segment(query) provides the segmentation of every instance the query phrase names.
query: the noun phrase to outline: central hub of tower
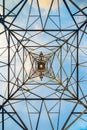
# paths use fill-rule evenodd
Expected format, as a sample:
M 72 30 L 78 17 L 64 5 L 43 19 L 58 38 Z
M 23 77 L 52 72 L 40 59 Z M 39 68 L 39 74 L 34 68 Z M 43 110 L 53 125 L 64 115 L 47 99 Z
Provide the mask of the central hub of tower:
M 45 65 L 46 63 L 45 62 L 43 53 L 41 52 L 38 59 L 37 63 L 37 67 L 39 74 L 40 79 L 42 80 L 43 78 L 43 72 L 45 72 L 46 66 Z
M 41 71 L 45 71 L 45 63 L 41 61 L 39 62 L 38 63 L 38 70 Z

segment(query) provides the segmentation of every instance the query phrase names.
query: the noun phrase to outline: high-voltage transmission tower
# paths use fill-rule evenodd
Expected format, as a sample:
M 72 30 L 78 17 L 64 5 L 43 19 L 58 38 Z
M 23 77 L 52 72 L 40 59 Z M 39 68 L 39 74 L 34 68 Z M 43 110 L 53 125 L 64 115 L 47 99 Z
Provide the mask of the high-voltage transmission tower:
M 87 35 L 87 1 L 85 0 L 79 1 L 81 0 L 0 0 L 0 130 L 70 130 L 79 129 L 86 125 L 86 129 L 87 127 L 87 84 Z

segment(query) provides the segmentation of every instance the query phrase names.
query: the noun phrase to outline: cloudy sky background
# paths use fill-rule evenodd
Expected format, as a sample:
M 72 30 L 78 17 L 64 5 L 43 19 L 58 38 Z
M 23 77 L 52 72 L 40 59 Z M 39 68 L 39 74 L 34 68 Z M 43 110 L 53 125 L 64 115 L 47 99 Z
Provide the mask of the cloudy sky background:
M 7 49 L 7 43 L 6 36 L 3 34 L 1 34 L 0 37 L 0 49 L 1 47 L 0 52 L 1 58 L 0 56 L 0 61 L 1 61 L 5 62 L 3 63 L 0 62 L 1 66 L 2 65 L 6 64 L 8 59 L 7 60 L 7 55 L 8 53 L 6 47 Z M 73 25 L 74 22 L 73 21 L 68 14 L 68 13 L 64 7 L 64 4 L 62 0 L 60 0 L 60 4 L 61 16 L 62 17 L 61 20 L 62 21 L 61 26 L 63 26 L 63 28 L 66 28 L 68 26 Z M 24 19 L 28 16 L 27 10 L 29 11 L 31 0 L 28 0 L 28 2 L 26 6 L 22 12 L 19 16 L 19 17 L 15 22 L 15 24 L 19 24 L 20 22 L 20 27 L 26 28 L 25 22 L 28 19 Z M 46 16 L 48 12 L 50 6 L 51 0 L 46 0 L 46 2 L 43 1 L 45 0 L 39 0 L 39 5 L 40 5 L 43 18 L 46 18 Z M 61 123 L 66 119 L 66 117 L 68 114 L 69 109 L 71 110 L 73 105 L 72 103 L 70 104 L 63 102 L 62 105 L 61 115 L 62 119 L 61 118 Z M 87 123 L 86 123 L 79 119 L 71 128 L 68 129 L 70 130 L 87 130 Z M 39 130 L 45 130 L 43 129 L 50 130 L 48 122 L 49 121 L 44 118 L 47 117 L 46 112 L 44 106 L 43 108 L 44 116 L 42 120 L 44 122 L 39 126 Z M 6 124 L 6 129 L 12 130 L 18 129 L 14 124 L 13 126 L 12 119 L 11 121 L 10 119 L 6 121 L 7 125 Z M 10 2 L 8 1 L 6 1 L 6 7 L 10 10 L 17 4 L 17 0 L 10 0 Z M 80 8 L 84 8 L 87 4 L 87 0 L 73 0 Z M 3 69 L 1 68 L 0 70 L 0 74 L 1 80 L 6 80 L 2 77 L 2 73 L 7 80 L 7 67 L 3 67 Z M 6 87 L 6 83 L 3 82 L 3 85 L 1 81 L 0 83 L 0 85 L 3 87 L 0 90 L 0 94 L 4 93 L 3 94 L 3 97 L 7 86 Z M 53 5 L 52 12 L 53 14 L 57 13 L 57 8 L 58 8 L 57 4 L 57 0 L 55 0 L 54 4 Z M 34 0 L 32 10 L 33 8 L 32 13 L 37 14 L 37 8 Z M 86 46 L 86 42 L 85 41 L 87 40 L 86 35 L 85 35 L 81 43 L 81 47 Z M 38 23 L 31 27 L 35 29 L 41 29 L 41 25 L 39 25 L 39 22 L 36 22 Z M 85 54 L 84 55 L 82 51 L 80 52 L 79 52 L 81 59 L 83 58 L 84 60 L 82 61 L 86 61 Z M 16 104 L 15 108 L 16 106 L 21 116 L 21 113 L 20 109 L 21 109 L 23 104 L 19 105 Z M 86 18 L 81 17 L 80 16 L 77 20 L 77 22 L 81 22 Z M 39 42 L 42 42 L 43 44 L 43 39 L 45 39 L 44 37 L 42 40 L 42 36 L 39 40 L 39 36 L 35 39 Z M 0 31 L 1 33 L 4 29 L 2 24 L 0 24 Z M 87 73 L 85 69 L 84 71 L 84 68 L 82 68 L 81 72 L 81 76 L 84 72 Z M 10 18 L 5 19 L 10 22 L 13 20 Z M 84 91 L 86 92 L 84 88 L 85 86 L 85 82 L 84 84 L 82 83 Z M 0 7 L 0 12 L 2 15 L 2 7 Z M 29 26 L 31 22 L 32 24 L 32 20 L 31 18 L 29 25 L 26 26 Z M 74 9 L 76 8 L 72 7 L 73 12 L 75 12 Z M 54 116 L 54 122 L 56 122 L 56 118 Z M 65 110 L 67 109 L 64 109 L 68 106 L 66 113 Z M 2 0 L 0 0 L 0 4 L 2 4 Z M 22 115 L 23 117 L 21 118 L 27 118 Z M 49 30 L 51 27 L 52 26 L 49 26 Z M 86 118 L 85 114 L 83 117 Z M 45 40 L 49 40 L 49 38 Z M 85 52 L 86 53 L 87 53 L 86 49 Z M 0 100 L 2 101 L 2 97 Z M 23 110 L 23 112 L 22 114 L 25 112 Z M 5 47 L 5 48 L 1 48 L 3 47 Z M 26 123 L 28 123 L 27 120 Z M 57 23 L 56 20 L 55 22 Z M 44 124 L 44 129 L 43 127 Z M 67 22 L 68 20 L 68 24 Z M 65 114 L 63 113 L 65 112 Z M 59 125 L 61 126 L 61 124 Z M 59 27 L 60 29 L 60 26 Z M 14 129 L 13 128 L 14 126 Z

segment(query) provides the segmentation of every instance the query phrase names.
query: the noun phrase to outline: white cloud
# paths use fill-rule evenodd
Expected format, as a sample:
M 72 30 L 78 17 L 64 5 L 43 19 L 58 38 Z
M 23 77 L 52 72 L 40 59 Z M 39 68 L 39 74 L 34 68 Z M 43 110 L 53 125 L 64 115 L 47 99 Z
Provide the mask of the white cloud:
M 40 8 L 45 9 L 43 10 L 48 10 L 50 7 L 52 0 L 45 0 L 47 1 L 42 0 L 38 0 Z M 58 1 L 56 0 L 54 0 L 52 7 L 53 10 L 57 9 L 58 5 Z M 27 0 L 29 1 L 30 4 L 31 2 L 31 0 Z M 62 1 L 63 0 L 60 0 L 60 5 Z M 35 8 L 35 5 L 34 6 Z

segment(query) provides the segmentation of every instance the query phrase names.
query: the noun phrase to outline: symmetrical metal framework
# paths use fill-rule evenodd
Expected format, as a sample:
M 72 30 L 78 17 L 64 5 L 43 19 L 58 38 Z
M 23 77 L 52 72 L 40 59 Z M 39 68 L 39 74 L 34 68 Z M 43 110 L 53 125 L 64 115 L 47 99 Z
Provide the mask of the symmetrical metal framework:
M 63 130 L 73 130 L 74 127 L 79 124 L 79 129 L 81 126 L 81 122 L 84 126 L 87 122 L 87 85 L 86 87 L 87 81 L 87 42 L 87 7 L 84 0 L 82 5 L 78 0 L 14 0 L 0 0 L 0 130 Z

